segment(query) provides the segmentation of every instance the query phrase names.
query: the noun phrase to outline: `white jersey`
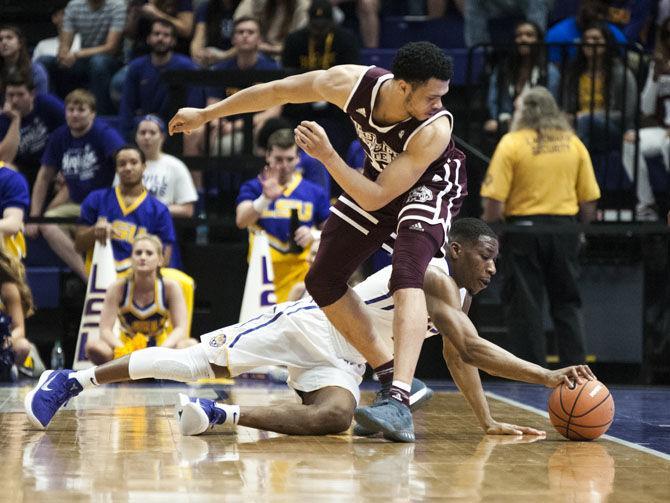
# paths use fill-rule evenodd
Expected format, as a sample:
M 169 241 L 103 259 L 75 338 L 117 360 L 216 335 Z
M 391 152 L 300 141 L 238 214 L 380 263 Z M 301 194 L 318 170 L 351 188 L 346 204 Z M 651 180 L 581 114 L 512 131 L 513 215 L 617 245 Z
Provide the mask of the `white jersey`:
M 365 370 L 365 359 L 334 327 L 312 299 L 308 297 L 299 301 L 281 303 L 251 319 L 201 336 L 201 341 L 211 363 L 228 368 L 232 377 L 258 367 L 270 365 L 286 366 L 289 372 L 288 384 L 296 390 L 308 392 L 328 386 L 337 386 L 349 390 L 358 402 L 360 395 L 358 388 Z M 393 298 L 388 287 L 391 274 L 391 265 L 374 274 L 358 285 L 354 289 L 367 306 L 373 323 L 381 337 L 392 351 L 393 345 Z M 448 273 L 447 260 L 435 258 L 429 263 Z M 437 334 L 435 327 L 427 321 L 426 337 Z M 461 303 L 465 297 L 465 290 L 461 289 Z

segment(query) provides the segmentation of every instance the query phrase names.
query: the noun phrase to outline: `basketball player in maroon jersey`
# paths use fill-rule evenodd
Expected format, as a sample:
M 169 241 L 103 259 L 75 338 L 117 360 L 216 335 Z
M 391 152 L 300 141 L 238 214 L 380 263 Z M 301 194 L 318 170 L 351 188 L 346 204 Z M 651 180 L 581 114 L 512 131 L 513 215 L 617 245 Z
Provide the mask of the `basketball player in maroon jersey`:
M 345 192 L 332 209 L 323 231 L 321 245 L 306 281 L 307 289 L 331 322 L 366 358 L 381 379 L 382 393 L 373 406 L 356 409 L 356 418 L 372 429 L 382 430 L 386 437 L 398 441 L 414 441 L 413 423 L 408 404 L 410 387 L 424 336 L 427 311 L 422 288 L 425 270 L 432 257 L 444 255 L 447 231 L 466 193 L 465 157 L 455 146 L 451 137 L 453 118 L 442 106 L 442 97 L 448 92 L 453 70 L 451 61 L 440 48 L 427 42 L 414 42 L 399 49 L 393 64 L 393 73 L 374 67 L 343 65 L 252 86 L 204 109 L 182 108 L 169 123 L 169 133 L 189 133 L 206 122 L 227 116 L 261 111 L 276 105 L 325 101 L 335 104 L 350 115 L 366 153 L 364 174 L 349 168 L 333 149 L 323 129 L 313 122 L 304 122 L 296 128 L 296 143 L 309 154 L 321 161 Z M 393 325 L 395 360 L 378 335 L 361 299 L 346 283 L 353 271 L 380 246 L 393 251 L 393 271 L 389 282 L 395 305 Z

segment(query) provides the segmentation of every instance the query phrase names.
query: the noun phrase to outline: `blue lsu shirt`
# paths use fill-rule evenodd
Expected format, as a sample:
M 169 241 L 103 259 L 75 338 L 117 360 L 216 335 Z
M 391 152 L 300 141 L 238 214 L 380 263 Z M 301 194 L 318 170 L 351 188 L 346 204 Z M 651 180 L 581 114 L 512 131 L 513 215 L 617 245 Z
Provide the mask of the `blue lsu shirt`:
M 67 125 L 63 125 L 54 131 L 49 139 L 41 161 L 43 165 L 54 167 L 58 171 L 62 172 L 69 190 L 71 201 L 80 204 L 88 194 L 95 190 L 111 186 L 115 173 L 112 155 L 125 144 L 119 133 L 104 121 L 96 118 L 90 130 L 85 134 L 78 138 L 73 137 Z
M 65 123 L 63 102 L 58 98 L 49 94 L 38 94 L 35 98 L 32 112 L 21 118 L 20 127 L 20 142 L 14 162 L 16 166 L 22 169 L 39 169 L 40 161 L 44 151 L 50 134 Z M 0 139 L 5 137 L 11 123 L 10 119 L 5 115 L 0 115 Z
M 164 245 L 173 245 L 175 241 L 175 234 L 172 218 L 167 207 L 157 199 L 145 191 L 130 205 L 126 206 L 120 193 L 120 187 L 94 191 L 85 198 L 81 206 L 81 213 L 79 222 L 88 226 L 95 225 L 99 217 L 105 217 L 112 225 L 112 247 L 118 273 L 129 269 L 133 242 L 136 236 L 147 233 L 157 235 L 162 241 Z M 170 266 L 174 265 L 171 258 Z
M 271 247 L 284 255 L 289 247 L 288 241 L 289 237 L 291 210 L 295 208 L 301 225 L 305 225 L 309 227 L 318 225 L 325 221 L 329 215 L 329 204 L 328 199 L 323 189 L 314 183 L 304 179 L 297 172 L 280 197 L 272 203 L 263 212 L 257 223 L 261 227 L 265 230 Z M 259 178 L 246 181 L 241 187 L 236 204 L 249 200 L 253 201 L 262 194 L 262 187 Z
M 0 161 L 0 219 L 7 208 L 15 207 L 21 209 L 26 214 L 30 203 L 28 185 L 23 175 L 15 171 Z M 7 235 L 2 238 L 4 249 L 10 253 L 18 259 L 25 257 L 26 253 L 25 243 L 22 231 L 12 235 Z

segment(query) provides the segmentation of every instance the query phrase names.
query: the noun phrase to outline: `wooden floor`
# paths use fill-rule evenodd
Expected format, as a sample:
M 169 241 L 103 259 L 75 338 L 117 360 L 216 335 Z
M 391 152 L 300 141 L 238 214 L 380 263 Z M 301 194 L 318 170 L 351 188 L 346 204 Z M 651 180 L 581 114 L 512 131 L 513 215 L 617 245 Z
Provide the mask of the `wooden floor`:
M 185 392 L 185 386 L 133 384 L 98 388 L 75 399 L 55 417 L 47 432 L 31 430 L 21 407 L 29 386 L 0 388 L 0 501 L 42 502 L 47 501 L 153 502 L 212 501 L 417 501 L 422 499 L 510 502 L 646 502 L 670 500 L 670 461 L 606 440 L 589 443 L 568 442 L 554 432 L 545 417 L 490 399 L 493 415 L 498 419 L 548 430 L 547 440 L 485 436 L 473 422 L 473 416 L 460 395 L 440 391 L 426 407 L 415 414 L 417 444 L 393 444 L 380 439 L 355 438 L 349 435 L 320 437 L 287 437 L 240 427 L 235 430 L 214 430 L 199 437 L 181 437 L 172 413 L 177 391 Z M 293 398 L 284 388 L 234 387 L 230 395 L 233 403 L 260 405 Z M 216 398 L 212 388 L 187 389 L 193 395 Z

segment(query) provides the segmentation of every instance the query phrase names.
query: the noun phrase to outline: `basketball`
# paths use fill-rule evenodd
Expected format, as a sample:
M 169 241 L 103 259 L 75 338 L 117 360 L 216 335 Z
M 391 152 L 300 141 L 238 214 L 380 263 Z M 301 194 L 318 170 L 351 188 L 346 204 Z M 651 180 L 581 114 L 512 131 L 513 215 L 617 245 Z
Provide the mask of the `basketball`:
M 605 433 L 609 428 L 613 420 L 615 408 L 611 394 L 605 385 L 598 381 L 585 381 L 581 384 L 576 384 L 571 388 L 563 384 L 555 388 L 548 399 L 548 412 L 551 423 L 561 435 L 571 440 L 578 440 L 583 441 L 596 439 Z

